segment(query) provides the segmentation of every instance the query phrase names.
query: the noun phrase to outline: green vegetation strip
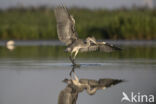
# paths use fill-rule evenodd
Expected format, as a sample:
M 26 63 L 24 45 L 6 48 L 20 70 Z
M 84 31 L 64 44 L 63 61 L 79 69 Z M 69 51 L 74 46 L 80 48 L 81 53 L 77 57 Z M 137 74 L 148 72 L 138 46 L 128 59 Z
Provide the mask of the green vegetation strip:
M 79 37 L 84 38 L 88 36 L 94 36 L 99 39 L 114 39 L 139 40 L 152 40 L 156 39 L 156 10 L 142 9 L 136 9 L 128 10 L 124 9 L 120 10 L 106 10 L 98 9 L 96 10 L 82 9 L 73 8 L 68 10 L 72 13 L 76 21 L 76 27 L 79 34 Z M 12 9 L 6 10 L 0 10 L 0 40 L 16 39 L 17 40 L 32 40 L 57 39 L 56 27 L 56 23 L 53 11 L 52 9 L 42 8 L 27 8 L 29 9 L 21 8 L 18 9 L 16 8 Z

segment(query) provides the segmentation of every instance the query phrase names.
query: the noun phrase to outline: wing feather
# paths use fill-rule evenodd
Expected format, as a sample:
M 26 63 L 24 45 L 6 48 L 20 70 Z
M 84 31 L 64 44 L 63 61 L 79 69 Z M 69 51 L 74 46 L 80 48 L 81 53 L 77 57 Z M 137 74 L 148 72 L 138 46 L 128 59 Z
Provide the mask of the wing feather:
M 99 86 L 105 86 L 107 88 L 108 87 L 112 87 L 110 86 L 115 85 L 119 83 L 123 82 L 123 80 L 113 79 L 108 79 L 110 78 L 106 79 L 99 79 Z
M 82 48 L 81 47 L 80 52 L 84 52 L 95 51 L 107 52 L 111 52 L 115 50 L 122 50 L 120 48 L 110 44 L 106 43 L 104 44 L 92 44 L 87 48 Z
M 83 84 L 87 84 L 91 86 L 92 87 L 98 87 L 100 89 L 104 88 L 105 86 L 105 88 L 110 87 L 113 85 L 115 85 L 119 83 L 123 82 L 123 80 L 115 79 L 106 78 L 104 79 L 100 79 L 97 81 L 98 80 L 88 79 L 80 79 L 80 83 Z
M 71 44 L 73 41 L 77 39 L 77 34 L 75 28 L 75 22 L 74 18 L 70 15 L 67 9 L 63 7 L 57 7 L 57 9 L 56 7 L 54 11 L 55 15 L 57 24 L 57 32 L 59 40 L 66 44 L 67 45 Z

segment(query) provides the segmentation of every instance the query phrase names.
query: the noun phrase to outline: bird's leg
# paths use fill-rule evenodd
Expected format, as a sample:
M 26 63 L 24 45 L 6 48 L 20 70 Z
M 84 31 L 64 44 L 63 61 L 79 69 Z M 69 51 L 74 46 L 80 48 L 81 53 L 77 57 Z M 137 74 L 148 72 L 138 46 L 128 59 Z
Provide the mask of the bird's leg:
M 75 60 L 75 56 L 74 59 L 72 54 L 74 53 L 72 51 L 71 54 L 69 58 L 73 65 L 74 66 L 76 66 Z
M 69 58 L 73 65 L 76 65 L 73 58 L 72 59 L 72 55 L 70 55 Z
M 75 57 L 76 51 L 72 59 L 73 66 L 76 66 L 75 60 L 76 56 Z
M 73 78 L 71 78 L 72 81 L 74 85 L 78 87 L 82 85 L 81 84 L 78 77 L 74 71 L 73 74 L 74 72 Z
M 80 65 L 76 64 L 75 61 L 77 55 L 79 51 L 80 50 L 77 50 L 74 55 L 73 60 L 73 66 L 78 67 L 80 67 Z
M 77 66 L 76 65 L 74 57 L 72 61 L 73 61 L 73 66 Z
M 73 66 L 71 72 L 70 70 L 70 74 L 68 75 L 72 76 L 72 72 L 76 73 L 75 72 L 75 66 Z
M 78 50 L 77 50 L 74 55 L 74 60 L 75 60 L 77 53 L 78 55 Z
M 74 79 L 79 82 L 79 79 L 74 70 L 73 74 L 74 72 Z
M 74 57 L 73 55 L 74 51 L 72 51 L 70 57 L 69 58 L 73 65 L 73 67 L 80 67 L 80 65 L 77 65 L 75 62 L 76 55 L 77 55 L 79 50 L 75 52 Z
M 74 51 L 72 51 L 70 57 L 69 58 L 73 65 L 75 64 L 73 57 L 72 59 Z

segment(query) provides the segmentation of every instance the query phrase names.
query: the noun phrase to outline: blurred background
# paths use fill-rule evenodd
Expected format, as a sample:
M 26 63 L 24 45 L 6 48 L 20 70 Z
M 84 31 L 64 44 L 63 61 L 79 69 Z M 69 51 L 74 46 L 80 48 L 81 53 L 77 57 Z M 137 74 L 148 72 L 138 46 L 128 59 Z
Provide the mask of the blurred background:
M 105 53 L 100 52 L 80 53 L 75 61 L 82 66 L 76 70 L 76 72 L 80 78 L 96 79 L 103 78 L 125 79 L 127 82 L 117 85 L 104 91 L 99 91 L 93 96 L 89 96 L 84 92 L 78 96 L 78 104 L 103 104 L 104 101 L 107 104 L 121 104 L 122 93 L 123 91 L 130 96 L 131 92 L 149 95 L 149 94 L 156 95 L 156 85 L 154 81 L 156 78 L 156 0 L 81 0 L 8 0 L 0 0 L 0 104 L 57 104 L 58 96 L 61 90 L 65 88 L 65 84 L 61 82 L 64 78 L 69 78 L 69 73 L 71 69 L 71 63 L 68 58 L 69 54 L 64 52 L 65 47 L 58 39 L 56 29 L 56 23 L 54 15 L 53 8 L 62 4 L 66 6 L 74 17 L 76 21 L 76 29 L 80 38 L 84 39 L 88 36 L 95 36 L 99 41 L 104 40 L 107 42 L 117 45 L 123 49 L 121 52 Z M 129 102 L 124 102 L 124 104 L 129 104 Z M 147 104 L 149 102 L 143 102 L 143 104 Z
M 156 0 L 99 0 L 95 2 L 94 0 L 82 0 L 78 1 L 68 0 L 64 0 L 60 1 L 56 0 L 1 0 L 0 3 L 0 40 L 6 40 L 10 39 L 21 40 L 53 40 L 57 39 L 56 26 L 55 18 L 54 17 L 53 8 L 59 5 L 63 4 L 68 7 L 70 12 L 76 20 L 76 27 L 80 37 L 83 38 L 94 35 L 97 39 L 106 39 L 137 40 L 156 40 L 156 11 L 155 9 L 156 5 Z

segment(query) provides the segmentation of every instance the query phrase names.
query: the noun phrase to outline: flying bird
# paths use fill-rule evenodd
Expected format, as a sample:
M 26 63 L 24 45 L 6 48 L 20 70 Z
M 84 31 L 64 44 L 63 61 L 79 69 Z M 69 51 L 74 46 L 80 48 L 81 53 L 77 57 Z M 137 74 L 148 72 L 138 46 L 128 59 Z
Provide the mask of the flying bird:
M 57 31 L 58 37 L 61 42 L 65 43 L 66 47 L 67 45 L 66 51 L 71 53 L 69 57 L 74 66 L 75 65 L 76 65 L 75 61 L 76 55 L 77 57 L 78 52 L 82 52 L 97 51 L 107 52 L 111 52 L 115 50 L 120 50 L 122 49 L 111 44 L 104 42 L 99 42 L 93 37 L 88 37 L 84 40 L 78 38 L 78 34 L 75 27 L 75 20 L 74 18 L 65 7 L 58 7 L 54 9 L 55 16 L 56 18 L 57 27 Z

